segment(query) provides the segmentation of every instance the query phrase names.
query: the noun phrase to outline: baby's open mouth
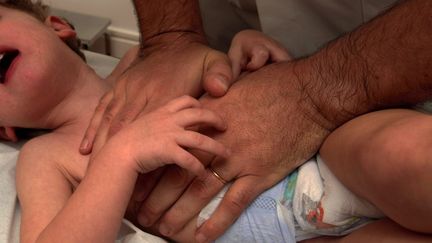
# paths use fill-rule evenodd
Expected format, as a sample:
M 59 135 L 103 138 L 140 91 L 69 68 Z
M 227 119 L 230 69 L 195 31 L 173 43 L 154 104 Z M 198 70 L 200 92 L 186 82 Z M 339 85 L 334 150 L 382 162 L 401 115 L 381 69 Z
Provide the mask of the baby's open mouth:
M 19 55 L 19 51 L 17 50 L 12 50 L 10 51 L 1 52 L 0 55 L 0 83 L 4 83 L 5 81 L 7 72 L 14 59 Z

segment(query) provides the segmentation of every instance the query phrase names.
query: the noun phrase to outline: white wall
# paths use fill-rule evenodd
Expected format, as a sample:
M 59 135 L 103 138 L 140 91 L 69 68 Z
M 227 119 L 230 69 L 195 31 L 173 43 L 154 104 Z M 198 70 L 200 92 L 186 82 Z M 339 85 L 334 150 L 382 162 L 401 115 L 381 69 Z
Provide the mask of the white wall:
M 110 37 L 111 49 L 111 54 L 114 56 L 120 57 L 129 47 L 138 43 L 139 39 L 138 29 L 134 10 L 132 0 L 44 0 L 44 3 L 56 8 L 107 18 L 111 19 L 111 26 L 107 29 Z

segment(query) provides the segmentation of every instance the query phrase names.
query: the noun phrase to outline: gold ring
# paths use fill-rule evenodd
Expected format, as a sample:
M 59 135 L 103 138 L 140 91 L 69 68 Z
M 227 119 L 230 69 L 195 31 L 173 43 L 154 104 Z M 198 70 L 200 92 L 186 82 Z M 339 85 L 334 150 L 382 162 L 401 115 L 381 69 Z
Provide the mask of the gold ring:
M 228 183 L 229 182 L 224 179 L 215 171 L 210 167 L 208 168 L 213 175 L 222 183 L 224 184 L 224 185 Z

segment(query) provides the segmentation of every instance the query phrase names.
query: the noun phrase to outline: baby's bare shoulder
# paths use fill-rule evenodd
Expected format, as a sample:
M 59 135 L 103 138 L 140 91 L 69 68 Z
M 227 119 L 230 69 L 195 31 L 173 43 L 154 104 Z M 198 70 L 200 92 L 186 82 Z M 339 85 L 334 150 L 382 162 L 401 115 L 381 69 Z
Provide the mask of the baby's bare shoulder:
M 17 165 L 17 173 L 21 174 L 22 173 L 27 174 L 36 171 L 51 174 L 55 174 L 60 173 L 69 181 L 73 184 L 76 184 L 82 177 L 85 172 L 87 164 L 87 159 L 80 155 L 75 144 L 74 138 L 59 134 L 49 133 L 32 139 L 25 143 L 20 152 L 20 153 Z
M 61 152 L 65 152 L 69 149 L 63 141 L 59 135 L 53 134 L 44 134 L 46 135 L 39 136 L 31 139 L 22 146 L 20 153 L 20 161 L 22 158 L 27 159 L 38 158 L 38 161 L 49 160 L 54 160 L 62 154 Z

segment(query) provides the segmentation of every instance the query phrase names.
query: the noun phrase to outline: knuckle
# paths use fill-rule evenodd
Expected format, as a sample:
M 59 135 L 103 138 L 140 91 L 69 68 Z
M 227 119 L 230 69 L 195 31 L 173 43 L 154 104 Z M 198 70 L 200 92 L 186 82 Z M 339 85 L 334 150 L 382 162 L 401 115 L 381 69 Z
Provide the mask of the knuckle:
M 205 231 L 208 232 L 209 235 L 218 235 L 222 232 L 224 232 L 224 231 L 227 226 L 225 226 L 225 224 L 219 222 L 207 221 L 205 225 Z
M 202 201 L 207 201 L 211 199 L 214 195 L 213 190 L 214 192 L 213 187 L 218 184 L 210 183 L 210 180 L 205 179 L 203 180 L 196 179 L 191 185 L 189 189 L 190 192 L 193 196 L 195 198 Z
M 252 197 L 250 192 L 248 191 L 240 190 L 242 191 L 238 191 L 226 198 L 228 203 L 227 206 L 230 212 L 234 214 L 235 215 L 239 215 L 243 210 L 250 202 Z
M 113 111 L 122 104 L 121 101 L 121 99 L 114 97 L 113 97 L 107 105 L 106 109 L 108 113 Z
M 191 155 L 187 154 L 186 154 L 183 159 L 182 159 L 185 165 L 189 168 L 193 166 L 195 164 L 200 162 L 198 161 L 197 160 L 197 159 Z
M 114 119 L 115 115 L 111 112 L 106 112 L 103 116 L 102 121 L 103 123 L 107 123 L 110 124 Z
M 267 58 L 268 56 L 268 51 L 266 49 L 262 48 L 258 48 L 255 53 L 256 56 L 260 58 Z
M 151 201 L 147 201 L 141 206 L 140 213 L 140 214 L 145 215 L 146 215 L 147 218 L 155 220 L 158 218 L 161 213 L 162 209 L 159 207 L 157 206 L 160 205 L 156 202 L 154 203 Z
M 179 208 L 181 209 L 173 210 L 171 210 L 164 215 L 160 222 L 170 226 L 172 229 L 174 234 L 181 229 L 182 224 L 188 219 L 184 219 L 185 217 L 185 215 L 183 209 Z
M 106 107 L 107 109 L 107 104 L 103 103 L 99 103 L 95 109 L 95 112 L 99 113 L 105 111 Z

